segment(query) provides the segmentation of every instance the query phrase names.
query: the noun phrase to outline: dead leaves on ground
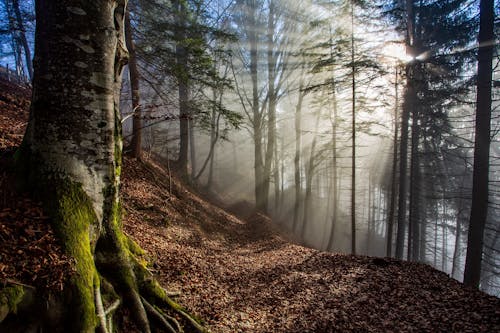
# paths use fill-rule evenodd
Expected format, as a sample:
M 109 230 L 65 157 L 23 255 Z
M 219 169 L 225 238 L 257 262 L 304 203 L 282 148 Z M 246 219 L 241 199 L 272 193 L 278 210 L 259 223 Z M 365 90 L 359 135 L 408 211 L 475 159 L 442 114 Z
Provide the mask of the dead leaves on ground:
M 0 287 L 7 283 L 16 283 L 36 287 L 40 292 L 59 291 L 63 288 L 63 283 L 73 272 L 72 261 L 64 255 L 61 248 L 39 203 L 34 202 L 26 196 L 15 194 L 13 183 L 14 175 L 8 171 L 10 167 L 7 161 L 12 159 L 12 154 L 21 141 L 27 123 L 30 93 L 29 89 L 0 79 Z
M 0 282 L 17 282 L 32 286 L 42 291 L 62 291 L 65 280 L 73 273 L 71 260 L 64 255 L 49 224 L 48 217 L 44 214 L 40 205 L 26 198 L 16 197 L 17 201 L 8 207 L 0 210 L 0 241 L 2 245 L 0 249 Z
M 213 332 L 461 332 L 500 332 L 500 300 L 480 292 L 464 288 L 461 284 L 429 266 L 388 259 L 325 253 L 292 244 L 278 234 L 267 218 L 261 215 L 248 215 L 247 222 L 243 222 L 200 199 L 174 180 L 171 196 L 166 187 L 154 180 L 160 176 L 142 168 L 141 162 L 126 159 L 124 165 L 124 188 L 125 206 L 147 206 L 149 202 L 162 205 L 164 212 L 173 218 L 168 224 L 154 222 L 160 212 L 152 210 L 128 211 L 124 223 L 126 231 L 144 247 L 155 262 L 154 272 L 169 290 L 182 290 L 179 302 L 206 320 Z M 156 166 L 157 173 L 161 173 L 161 166 Z

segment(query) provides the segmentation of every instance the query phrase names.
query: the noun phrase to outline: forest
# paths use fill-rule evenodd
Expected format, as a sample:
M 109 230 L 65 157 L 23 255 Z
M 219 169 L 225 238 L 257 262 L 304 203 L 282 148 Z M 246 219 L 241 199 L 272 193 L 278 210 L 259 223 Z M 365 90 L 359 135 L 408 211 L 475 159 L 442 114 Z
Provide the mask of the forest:
M 499 2 L 487 0 L 0 0 L 0 244 L 0 332 L 404 332 L 500 332 L 500 101 Z

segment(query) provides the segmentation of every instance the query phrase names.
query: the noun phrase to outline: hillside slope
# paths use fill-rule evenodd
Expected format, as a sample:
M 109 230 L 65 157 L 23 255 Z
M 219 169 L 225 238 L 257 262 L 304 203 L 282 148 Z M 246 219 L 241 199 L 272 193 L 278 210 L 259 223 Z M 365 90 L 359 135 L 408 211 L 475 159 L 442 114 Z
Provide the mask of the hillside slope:
M 427 265 L 385 259 L 320 252 L 289 243 L 279 235 L 266 218 L 259 216 L 243 221 L 208 203 L 169 177 L 166 171 L 153 161 L 142 162 L 126 159 L 122 191 L 127 214 L 124 222 L 125 230 L 145 248 L 154 262 L 154 271 L 168 289 L 181 291 L 180 302 L 205 319 L 214 332 L 398 332 L 406 331 L 425 332 L 500 332 L 500 300 L 478 291 L 466 289 L 463 285 Z
M 179 302 L 204 319 L 212 332 L 500 332 L 500 300 L 475 290 L 471 290 L 442 273 L 422 264 L 406 263 L 394 260 L 320 252 L 293 244 L 280 234 L 267 218 L 261 215 L 254 215 L 244 221 L 209 203 L 183 185 L 168 173 L 161 164 L 153 160 L 139 161 L 125 157 L 123 171 L 122 194 L 124 206 L 124 230 L 146 250 L 151 269 L 169 291 L 180 291 Z M 0 216 L 0 236 L 9 238 L 9 250 L 3 245 L 0 260 L 0 279 L 35 285 L 48 285 L 52 279 L 61 279 L 61 273 L 67 270 L 67 260 L 54 248 L 50 254 L 62 264 L 55 271 L 36 274 L 24 274 L 40 268 L 43 264 L 16 266 L 19 262 L 33 263 L 36 254 L 41 258 L 49 256 L 34 246 L 34 254 L 23 254 L 22 260 L 14 258 L 15 254 L 28 248 L 22 238 L 36 245 L 42 239 L 50 243 L 46 247 L 54 246 L 40 230 L 31 230 L 28 225 L 21 225 L 21 229 L 11 228 L 19 219 L 33 223 L 44 220 L 43 214 L 37 211 L 27 218 L 22 216 L 23 210 L 3 206 Z M 27 118 L 28 92 L 16 93 L 14 86 L 0 84 L 0 151 L 8 156 L 19 143 Z M 7 173 L 0 170 L 3 177 L 0 186 L 2 197 L 6 198 Z M 2 202 L 14 205 L 13 198 Z

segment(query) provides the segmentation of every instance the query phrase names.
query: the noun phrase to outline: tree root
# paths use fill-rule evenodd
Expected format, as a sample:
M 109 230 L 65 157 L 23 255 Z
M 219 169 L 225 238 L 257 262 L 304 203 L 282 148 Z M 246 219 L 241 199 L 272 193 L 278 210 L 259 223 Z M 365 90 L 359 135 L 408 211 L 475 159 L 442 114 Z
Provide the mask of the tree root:
M 163 325 L 165 329 L 171 333 L 178 333 L 183 331 L 180 327 L 180 326 L 175 318 L 167 316 L 162 313 L 156 309 L 148 302 L 143 298 L 142 297 L 142 301 L 147 312 L 150 316 L 158 322 L 159 322 Z M 167 318 L 177 323 L 177 329 L 173 329 L 175 328 L 168 322 Z
M 184 319 L 196 332 L 203 333 L 208 333 L 209 331 L 197 320 L 183 308 L 169 297 L 169 293 L 159 285 L 159 284 L 154 278 L 151 272 L 147 268 L 140 264 L 136 258 L 132 257 L 133 261 L 132 263 L 135 275 L 137 278 L 139 290 L 144 299 L 162 308 L 169 309 Z

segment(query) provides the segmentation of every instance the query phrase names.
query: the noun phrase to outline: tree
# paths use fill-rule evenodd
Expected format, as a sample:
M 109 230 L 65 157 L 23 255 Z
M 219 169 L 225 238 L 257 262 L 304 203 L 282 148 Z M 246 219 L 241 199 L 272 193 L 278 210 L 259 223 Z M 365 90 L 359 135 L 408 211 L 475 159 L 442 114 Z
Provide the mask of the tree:
M 119 99 L 122 69 L 127 60 L 124 36 L 124 21 L 126 0 L 79 1 L 61 0 L 41 0 L 36 2 L 37 26 L 35 71 L 30 119 L 22 145 L 16 156 L 19 174 L 24 186 L 29 188 L 43 201 L 66 253 L 75 259 L 75 273 L 71 278 L 62 296 L 56 296 L 54 301 L 49 303 L 49 311 L 57 314 L 43 331 L 81 332 L 109 331 L 112 313 L 104 310 L 103 299 L 117 300 L 130 311 L 137 326 L 143 332 L 151 332 L 150 318 L 166 318 L 148 302 L 167 307 L 170 301 L 163 290 L 134 256 L 140 249 L 121 230 L 121 208 L 119 194 L 122 144 Z M 164 319 L 163 327 L 170 324 Z
M 19 4 L 19 0 L 12 0 L 12 6 L 15 16 L 15 34 L 17 35 L 20 42 L 23 48 L 25 57 L 26 67 L 28 71 L 29 79 L 32 80 L 33 76 L 33 67 L 32 62 L 31 51 L 27 40 L 25 26 L 21 11 Z
M 483 249 L 484 229 L 487 217 L 488 205 L 489 153 L 490 147 L 490 129 L 492 98 L 492 65 L 494 42 L 494 0 L 480 0 L 480 27 L 478 39 L 479 46 L 478 57 L 477 94 L 475 134 L 472 202 L 467 245 L 467 251 L 464 276 L 464 284 L 474 287 L 479 287 Z
M 125 18 L 125 36 L 126 44 L 129 54 L 128 64 L 130 85 L 132 100 L 133 119 L 132 138 L 130 145 L 133 157 L 140 159 L 142 154 L 142 122 L 141 115 L 142 115 L 140 103 L 140 79 L 137 61 L 137 57 L 133 37 L 133 31 L 130 16 L 130 10 L 127 10 Z

